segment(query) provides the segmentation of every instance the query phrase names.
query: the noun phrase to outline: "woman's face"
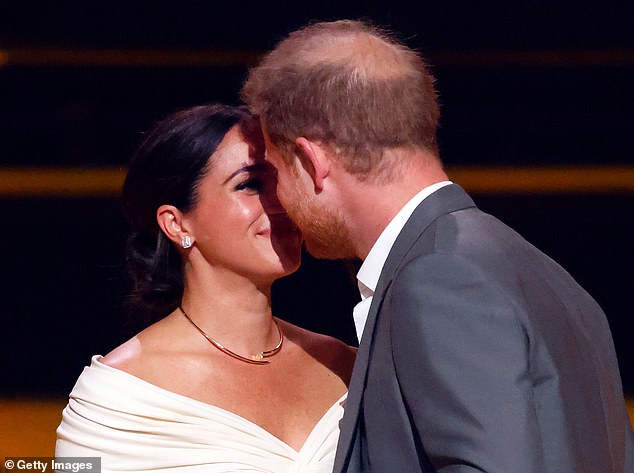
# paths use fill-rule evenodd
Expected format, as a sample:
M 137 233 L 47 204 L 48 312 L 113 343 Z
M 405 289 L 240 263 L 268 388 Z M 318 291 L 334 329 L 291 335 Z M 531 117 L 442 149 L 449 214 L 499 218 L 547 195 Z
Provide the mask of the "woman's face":
M 272 281 L 295 271 L 300 264 L 302 238 L 298 229 L 290 220 L 277 199 L 275 170 L 264 161 L 264 144 L 258 128 L 234 126 L 226 135 L 217 149 L 210 158 L 209 170 L 199 184 L 199 200 L 196 206 L 185 215 L 196 248 L 210 265 L 238 273 L 258 281 Z

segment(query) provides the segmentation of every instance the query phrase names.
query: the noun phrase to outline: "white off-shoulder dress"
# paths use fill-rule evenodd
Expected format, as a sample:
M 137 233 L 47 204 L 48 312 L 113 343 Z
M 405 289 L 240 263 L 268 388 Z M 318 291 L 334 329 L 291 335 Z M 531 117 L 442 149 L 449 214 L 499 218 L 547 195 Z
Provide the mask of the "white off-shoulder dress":
M 98 354 L 82 373 L 71 393 L 69 403 L 64 410 L 62 421 L 57 430 L 56 457 L 79 456 L 101 457 L 102 472 L 136 472 L 159 471 L 168 473 L 179 472 L 322 473 L 331 473 L 339 431 L 339 421 L 343 415 L 343 397 L 334 404 L 318 422 L 298 452 L 272 434 L 250 421 L 226 410 L 163 389 L 101 362 Z

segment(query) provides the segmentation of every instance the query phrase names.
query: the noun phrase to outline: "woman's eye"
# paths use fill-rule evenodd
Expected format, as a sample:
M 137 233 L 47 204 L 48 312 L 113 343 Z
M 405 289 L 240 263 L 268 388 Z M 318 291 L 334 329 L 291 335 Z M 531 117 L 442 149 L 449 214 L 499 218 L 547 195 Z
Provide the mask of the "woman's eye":
M 240 190 L 247 190 L 259 192 L 263 189 L 263 181 L 257 178 L 250 178 L 236 185 L 235 189 L 239 191 Z

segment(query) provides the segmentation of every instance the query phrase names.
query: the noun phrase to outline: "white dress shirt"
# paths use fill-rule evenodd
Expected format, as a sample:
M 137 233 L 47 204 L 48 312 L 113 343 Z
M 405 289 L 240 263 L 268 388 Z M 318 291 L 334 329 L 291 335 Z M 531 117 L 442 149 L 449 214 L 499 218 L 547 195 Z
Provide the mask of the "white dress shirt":
M 373 296 L 383 267 L 391 249 L 398 236 L 416 208 L 427 197 L 441 188 L 451 184 L 451 181 L 443 181 L 424 188 L 405 204 L 385 228 L 371 249 L 357 274 L 358 285 L 361 297 L 361 301 L 353 308 L 353 316 L 358 339 L 360 341 L 363 333 Z

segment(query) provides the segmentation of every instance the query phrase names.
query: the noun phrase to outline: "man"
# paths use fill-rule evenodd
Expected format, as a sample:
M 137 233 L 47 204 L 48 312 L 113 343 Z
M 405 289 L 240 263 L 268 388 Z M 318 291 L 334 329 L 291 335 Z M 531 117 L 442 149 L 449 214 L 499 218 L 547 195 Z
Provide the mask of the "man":
M 601 473 L 634 471 L 632 436 L 608 323 L 598 305 L 563 269 L 498 220 L 479 211 L 461 188 L 449 182 L 439 158 L 436 136 L 439 113 L 432 78 L 419 55 L 376 28 L 352 20 L 314 24 L 289 35 L 252 70 L 242 92 L 244 100 L 261 119 L 267 147 L 267 158 L 278 171 L 278 196 L 304 233 L 307 249 L 317 257 L 364 259 L 358 278 L 363 301 L 355 309 L 355 321 L 362 336 L 342 426 L 335 465 L 335 472 L 376 472 Z

